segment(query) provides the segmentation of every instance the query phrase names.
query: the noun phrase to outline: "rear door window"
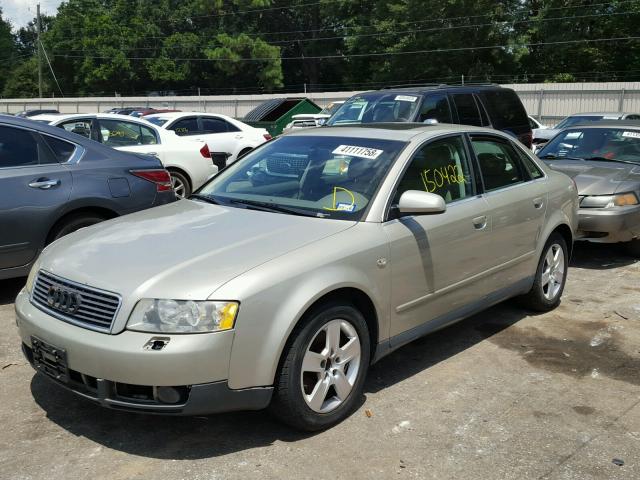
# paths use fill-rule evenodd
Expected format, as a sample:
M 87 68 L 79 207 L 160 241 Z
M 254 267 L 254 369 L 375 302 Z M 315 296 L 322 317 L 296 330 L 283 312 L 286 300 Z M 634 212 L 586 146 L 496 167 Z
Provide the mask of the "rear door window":
M 488 112 L 492 126 L 501 130 L 510 129 L 514 127 L 526 127 L 530 123 L 525 110 L 518 96 L 514 91 L 507 89 L 498 89 L 494 90 L 483 90 L 477 93 Z M 536 128 L 533 125 L 528 128 Z
M 176 122 L 167 129 L 172 130 L 178 135 L 181 136 L 186 136 L 199 134 L 198 122 L 196 117 L 191 117 L 176 121 Z
M 51 150 L 56 160 L 60 163 L 64 163 L 68 161 L 74 153 L 76 146 L 72 143 L 47 135 L 41 135 L 41 136 L 47 144 Z
M 423 102 L 421 107 L 419 121 L 424 122 L 427 120 L 435 120 L 439 123 L 452 123 L 452 118 L 451 111 L 447 95 L 444 93 L 432 93 L 424 96 Z
M 215 117 L 201 117 L 202 128 L 201 131 L 208 134 L 213 133 L 224 133 L 228 132 L 239 131 L 239 129 L 225 120 Z
M 482 126 L 482 122 L 479 110 L 473 95 L 471 94 L 461 94 L 453 94 L 452 97 L 456 110 L 457 110 L 459 123 L 465 125 Z
M 520 167 L 519 157 L 513 146 L 507 141 L 492 137 L 472 137 L 472 146 L 480 167 L 481 174 L 486 191 L 493 191 L 526 181 Z

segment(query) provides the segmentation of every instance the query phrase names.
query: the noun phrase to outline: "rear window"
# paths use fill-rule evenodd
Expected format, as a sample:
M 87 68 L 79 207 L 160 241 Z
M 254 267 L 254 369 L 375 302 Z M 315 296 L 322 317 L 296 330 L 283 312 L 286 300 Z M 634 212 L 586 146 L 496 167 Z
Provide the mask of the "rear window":
M 163 125 L 168 121 L 168 118 L 158 117 L 148 117 L 144 119 L 158 126 L 162 126 Z
M 491 122 L 494 128 L 499 129 L 509 129 L 513 127 L 521 127 L 530 128 L 527 114 L 518 96 L 514 91 L 507 89 L 502 89 L 498 90 L 490 90 L 477 92 L 481 99 L 491 118 Z

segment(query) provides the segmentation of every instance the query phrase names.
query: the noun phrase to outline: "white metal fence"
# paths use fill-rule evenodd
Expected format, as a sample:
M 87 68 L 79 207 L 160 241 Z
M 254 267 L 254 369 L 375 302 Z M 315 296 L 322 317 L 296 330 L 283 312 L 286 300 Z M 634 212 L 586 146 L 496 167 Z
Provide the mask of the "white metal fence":
M 63 113 L 87 113 L 104 111 L 114 107 L 131 106 L 178 109 L 185 111 L 196 111 L 215 112 L 241 118 L 256 106 L 268 99 L 280 97 L 307 97 L 322 106 L 332 101 L 345 99 L 358 92 L 338 92 L 221 96 L 134 97 L 94 97 L 72 98 L 22 99 L 0 99 L 0 112 L 13 113 L 29 109 L 55 108 Z M 515 89 L 529 113 L 548 125 L 554 125 L 560 119 L 571 114 L 581 112 L 616 112 L 620 111 L 640 113 L 640 82 L 613 82 L 603 83 L 514 84 L 503 86 Z

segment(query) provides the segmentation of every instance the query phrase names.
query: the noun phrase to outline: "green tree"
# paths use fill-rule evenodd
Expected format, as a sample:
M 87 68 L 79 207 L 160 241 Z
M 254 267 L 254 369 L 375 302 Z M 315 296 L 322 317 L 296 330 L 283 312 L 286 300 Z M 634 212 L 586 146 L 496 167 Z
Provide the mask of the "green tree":
M 11 24 L 2 18 L 2 10 L 0 6 L 0 65 L 2 65 L 2 70 L 9 72 L 16 64 L 18 60 L 17 55 L 18 55 L 16 45 L 15 38 L 12 32 Z M 0 92 L 1 92 L 5 84 L 7 77 L 6 75 L 0 75 Z

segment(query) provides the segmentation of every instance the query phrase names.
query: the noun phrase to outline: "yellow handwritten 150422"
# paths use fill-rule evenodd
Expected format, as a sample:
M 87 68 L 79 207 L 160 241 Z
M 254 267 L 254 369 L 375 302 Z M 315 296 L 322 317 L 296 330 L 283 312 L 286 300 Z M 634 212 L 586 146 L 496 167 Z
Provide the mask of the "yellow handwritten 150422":
M 353 206 L 355 203 L 355 198 L 352 192 L 344 188 L 340 187 L 334 187 L 333 190 L 333 194 L 332 207 L 323 207 L 324 210 L 333 211 L 340 211 L 344 209 L 339 209 L 337 206 L 337 199 L 336 197 L 338 190 L 346 192 L 350 197 L 351 198 L 351 202 L 350 206 Z
M 459 166 L 451 164 L 449 165 L 433 169 L 426 169 L 420 172 L 421 179 L 423 183 L 424 187 L 427 192 L 433 192 L 444 185 L 462 184 L 466 183 L 464 175 Z

